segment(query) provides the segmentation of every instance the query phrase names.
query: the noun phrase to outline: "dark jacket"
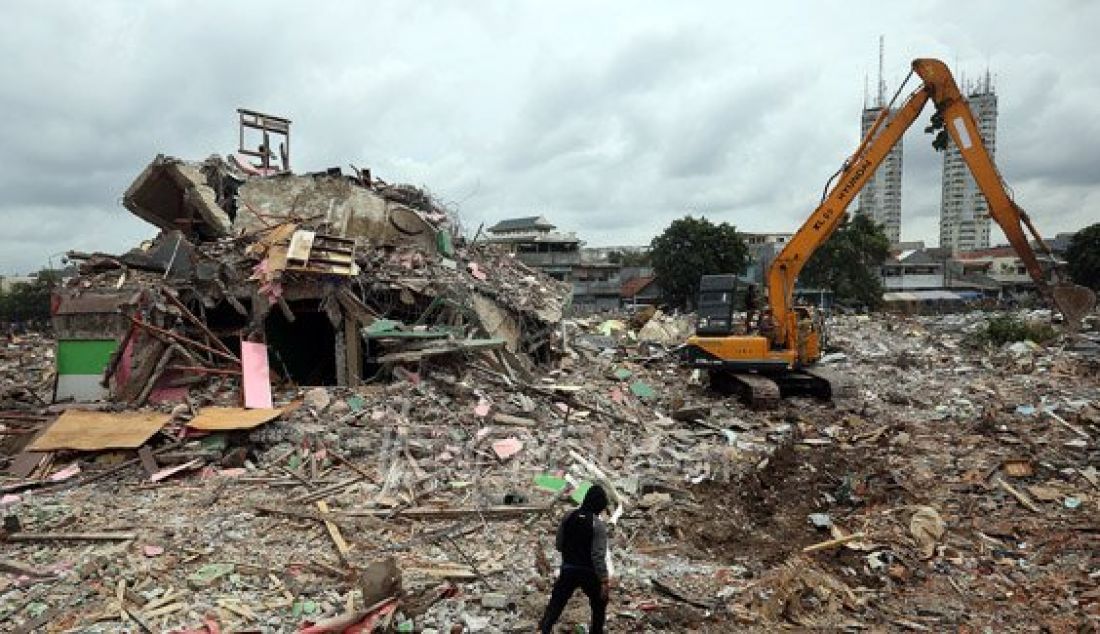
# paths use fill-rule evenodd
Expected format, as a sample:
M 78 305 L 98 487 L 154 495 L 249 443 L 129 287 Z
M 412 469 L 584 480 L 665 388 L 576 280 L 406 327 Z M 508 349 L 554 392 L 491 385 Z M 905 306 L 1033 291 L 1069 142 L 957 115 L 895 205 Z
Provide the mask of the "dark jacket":
M 601 580 L 608 578 L 606 559 L 608 537 L 606 524 L 598 516 L 607 506 L 607 496 L 603 489 L 595 484 L 589 489 L 581 506 L 567 515 L 562 521 L 557 534 L 556 547 L 562 554 L 562 568 L 593 570 Z

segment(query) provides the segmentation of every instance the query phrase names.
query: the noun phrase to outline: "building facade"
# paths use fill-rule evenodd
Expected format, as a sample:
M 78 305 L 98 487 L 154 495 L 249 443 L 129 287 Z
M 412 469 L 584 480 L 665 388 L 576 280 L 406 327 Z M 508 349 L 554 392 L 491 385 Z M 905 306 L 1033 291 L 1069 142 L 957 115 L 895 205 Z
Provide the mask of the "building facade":
M 558 280 L 570 281 L 573 268 L 581 262 L 581 249 L 582 243 L 573 232 L 559 232 L 555 226 L 542 216 L 534 216 L 502 220 L 488 229 L 486 242 L 502 245 L 512 251 L 521 262 Z
M 890 151 L 860 193 L 857 205 L 857 213 L 868 216 L 882 226 L 892 245 L 897 245 L 900 240 L 901 212 L 901 187 L 903 162 L 902 139 Z M 861 137 L 865 136 L 884 108 L 880 102 L 877 106 L 863 109 L 861 117 Z M 895 111 L 890 111 L 888 116 L 893 116 Z
M 990 248 L 991 223 L 988 213 L 988 203 L 978 188 L 955 143 L 951 140 L 944 155 L 942 174 L 942 190 L 939 243 L 941 247 L 949 248 L 954 252 L 970 251 Z M 984 79 L 966 90 L 968 103 L 975 116 L 982 140 L 991 157 L 995 156 L 996 142 L 997 98 L 994 92 L 990 76 L 987 72 Z
M 748 249 L 748 261 L 746 271 L 741 277 L 743 281 L 760 285 L 762 288 L 765 283 L 767 272 L 775 258 L 794 234 L 789 232 L 769 233 L 748 232 L 741 234 Z

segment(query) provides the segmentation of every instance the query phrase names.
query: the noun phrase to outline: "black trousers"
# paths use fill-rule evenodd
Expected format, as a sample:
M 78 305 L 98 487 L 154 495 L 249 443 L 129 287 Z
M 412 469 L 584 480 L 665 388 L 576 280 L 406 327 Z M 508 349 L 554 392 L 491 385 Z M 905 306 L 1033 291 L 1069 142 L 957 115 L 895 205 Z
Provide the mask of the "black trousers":
M 562 568 L 553 588 L 550 600 L 540 623 L 540 633 L 545 634 L 551 634 L 552 629 L 558 620 L 567 603 L 578 587 L 588 596 L 592 616 L 590 634 L 604 634 L 605 611 L 607 603 L 601 595 L 601 583 L 599 578 L 593 570 L 574 568 Z

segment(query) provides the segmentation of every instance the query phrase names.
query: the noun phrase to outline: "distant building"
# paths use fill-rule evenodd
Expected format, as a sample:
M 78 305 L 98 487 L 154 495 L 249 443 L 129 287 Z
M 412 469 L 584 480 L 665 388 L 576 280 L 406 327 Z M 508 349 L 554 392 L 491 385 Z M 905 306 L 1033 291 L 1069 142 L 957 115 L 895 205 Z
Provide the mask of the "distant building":
M 882 227 L 891 244 L 896 245 L 900 240 L 901 210 L 901 188 L 903 161 L 902 140 L 898 140 L 860 192 L 856 212 L 869 217 Z M 861 117 L 861 137 L 866 134 L 885 107 L 880 93 L 879 102 L 876 106 L 863 109 Z M 889 111 L 887 117 L 894 117 L 895 111 Z
M 532 216 L 503 220 L 487 229 L 487 242 L 506 246 L 523 263 L 537 269 L 558 280 L 569 281 L 572 268 L 581 262 L 580 246 L 584 243 L 572 232 L 566 233 L 556 231 L 556 227 L 543 216 Z
M 1033 294 L 1035 285 L 1022 261 L 1011 246 L 954 253 L 948 248 L 915 249 L 895 252 L 882 264 L 881 275 L 884 291 L 883 299 L 888 308 L 909 311 L 938 311 L 959 309 L 971 302 L 983 300 L 999 300 Z M 1047 270 L 1051 268 L 1050 260 L 1040 255 L 1040 261 Z
M 748 264 L 745 273 L 741 276 L 741 280 L 763 286 L 769 268 L 776 257 L 793 235 L 789 232 L 771 233 L 741 233 L 748 249 Z
M 1046 241 L 1052 252 L 1059 256 L 1064 256 L 1068 250 L 1071 242 L 1077 232 L 1060 232 L 1054 236 L 1054 238 Z
M 903 162 L 903 142 L 899 138 L 897 143 L 888 153 L 860 192 L 856 213 L 867 216 L 883 227 L 885 234 L 892 245 L 898 245 L 900 238 L 901 208 L 901 186 Z M 884 38 L 880 35 L 879 42 L 878 76 L 873 104 L 868 106 L 869 97 L 865 85 L 864 106 L 861 114 L 860 127 L 861 139 L 866 135 L 885 109 L 887 120 L 895 115 L 896 111 L 887 108 L 886 97 L 886 87 L 883 75 L 884 53 Z M 879 133 L 885 128 L 883 124 L 879 129 Z
M 958 310 L 970 302 L 979 300 L 991 293 L 996 296 L 1000 288 L 995 281 L 991 290 L 974 282 L 955 286 L 951 284 L 951 269 L 950 250 L 939 248 L 918 248 L 893 252 L 881 266 L 881 278 L 884 290 L 883 301 L 887 309 L 905 312 L 937 312 Z
M 620 295 L 622 283 L 620 279 L 620 265 L 607 262 L 581 262 L 573 266 L 568 279 L 573 284 L 573 297 L 572 301 L 575 312 L 582 313 L 616 311 L 621 306 Z
M 989 248 L 991 226 L 987 201 L 979 189 L 953 140 L 949 140 L 943 161 L 942 180 L 942 191 L 939 244 L 956 252 L 979 250 Z M 983 80 L 976 85 L 969 87 L 967 101 L 976 119 L 981 137 L 990 156 L 995 156 L 996 143 L 997 100 L 988 71 Z
M 629 279 L 622 284 L 620 293 L 623 306 L 654 305 L 659 304 L 662 298 L 662 290 L 653 275 L 644 275 Z
M 1035 284 L 1022 260 L 1010 245 L 958 253 L 953 258 L 964 273 L 978 273 L 994 280 L 1000 285 L 1002 292 L 1016 293 L 1034 291 Z M 1053 262 L 1047 254 L 1037 253 L 1036 256 L 1046 275 L 1047 280 L 1051 281 L 1051 272 L 1056 265 L 1065 264 L 1060 260 Z
M 885 292 L 907 290 L 936 290 L 945 288 L 945 278 L 946 260 L 937 258 L 927 250 L 906 250 L 890 256 L 881 268 L 881 277 Z
M 23 284 L 30 284 L 35 282 L 37 278 L 34 276 L 0 276 L 0 292 L 4 293 L 8 293 L 12 291 L 16 285 Z
M 629 245 L 621 245 L 619 246 L 587 247 L 582 248 L 581 257 L 582 261 L 589 262 L 606 262 L 619 263 L 623 256 L 639 258 L 649 253 L 650 249 L 648 245 L 641 246 Z

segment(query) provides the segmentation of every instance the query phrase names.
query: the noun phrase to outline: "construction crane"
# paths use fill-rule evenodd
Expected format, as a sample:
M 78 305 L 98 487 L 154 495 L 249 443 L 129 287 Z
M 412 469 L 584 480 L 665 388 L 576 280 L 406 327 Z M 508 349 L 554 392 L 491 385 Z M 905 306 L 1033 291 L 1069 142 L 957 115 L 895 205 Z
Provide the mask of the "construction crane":
M 844 377 L 813 365 L 821 357 L 822 321 L 811 307 L 793 305 L 795 282 L 805 263 L 842 223 L 846 209 L 930 100 L 936 108 L 926 132 L 936 134 L 933 147 L 945 150 L 948 136 L 955 142 L 978 187 L 989 203 L 989 215 L 998 223 L 1044 298 L 1063 315 L 1066 324 L 1075 324 L 1096 305 L 1096 296 L 1089 289 L 1066 282 L 1055 268 L 1055 284 L 1048 284 L 1046 274 L 1025 233 L 1025 228 L 1048 255 L 1052 267 L 1056 261 L 1024 210 L 1013 201 L 982 139 L 973 114 L 945 63 L 935 59 L 916 59 L 905 82 L 866 133 L 857 148 L 827 186 L 823 200 L 770 265 L 766 278 L 767 308 L 740 335 L 732 318 L 717 333 L 714 325 L 701 323 L 695 335 L 689 338 L 683 350 L 690 365 L 710 371 L 712 384 L 728 384 L 740 390 L 749 406 L 764 408 L 774 406 L 782 393 L 806 393 L 825 398 L 845 397 L 853 392 L 851 383 Z M 923 82 L 896 111 L 892 109 L 904 86 L 915 73 Z

